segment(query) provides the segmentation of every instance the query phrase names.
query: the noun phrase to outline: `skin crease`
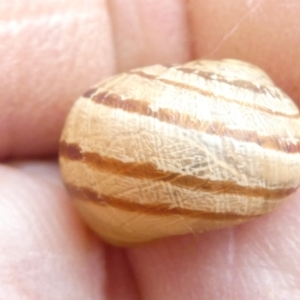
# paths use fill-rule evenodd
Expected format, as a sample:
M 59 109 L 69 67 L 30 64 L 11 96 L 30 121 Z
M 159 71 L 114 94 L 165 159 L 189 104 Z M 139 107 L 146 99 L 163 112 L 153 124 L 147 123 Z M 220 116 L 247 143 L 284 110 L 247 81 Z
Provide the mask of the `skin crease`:
M 243 59 L 263 67 L 282 88 L 300 105 L 300 93 L 298 85 L 300 78 L 299 57 L 300 32 L 299 3 L 295 1 L 268 0 L 222 1 L 136 0 L 128 1 L 116 0 L 38 1 L 13 0 L 0 2 L 1 31 L 0 62 L 0 155 L 2 162 L 0 169 L 0 299 L 144 299 L 148 300 L 177 299 L 258 299 L 300 299 L 300 240 L 299 236 L 300 210 L 299 193 L 285 203 L 275 212 L 237 227 L 203 234 L 170 238 L 132 249 L 120 249 L 105 245 L 86 228 L 75 211 L 63 187 L 56 161 L 39 157 L 56 155 L 58 140 L 66 114 L 75 99 L 92 84 L 112 74 L 134 67 L 155 63 L 182 62 L 200 57 L 217 58 L 229 57 Z

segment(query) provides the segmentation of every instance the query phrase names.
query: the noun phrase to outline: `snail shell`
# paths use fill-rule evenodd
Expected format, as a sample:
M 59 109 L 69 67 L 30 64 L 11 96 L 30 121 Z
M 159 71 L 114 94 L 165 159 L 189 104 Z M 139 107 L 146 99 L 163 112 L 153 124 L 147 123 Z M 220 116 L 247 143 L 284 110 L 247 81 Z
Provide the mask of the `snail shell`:
M 300 121 L 298 108 L 270 79 L 263 71 L 247 63 L 234 60 L 211 61 L 207 60 L 198 60 L 181 65 L 169 66 L 156 65 L 133 70 L 110 78 L 89 90 L 77 100 L 67 119 L 60 143 L 60 161 L 63 178 L 67 188 L 84 219 L 104 240 L 117 245 L 132 245 L 167 236 L 204 231 L 240 223 L 256 216 L 260 216 L 274 209 L 288 196 L 295 192 L 300 183 L 299 168 L 300 156 L 299 137 Z

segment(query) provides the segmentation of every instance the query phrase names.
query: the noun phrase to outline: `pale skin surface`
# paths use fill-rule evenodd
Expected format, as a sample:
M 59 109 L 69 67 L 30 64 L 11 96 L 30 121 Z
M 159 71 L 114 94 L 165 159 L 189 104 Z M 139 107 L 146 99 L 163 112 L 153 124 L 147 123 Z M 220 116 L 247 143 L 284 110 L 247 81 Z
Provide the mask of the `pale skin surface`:
M 298 194 L 282 205 L 276 212 L 238 227 L 204 234 L 170 238 L 134 249 L 120 249 L 105 245 L 86 228 L 76 213 L 63 187 L 55 158 L 40 161 L 41 157 L 56 156 L 58 140 L 66 114 L 74 100 L 91 85 L 103 78 L 126 69 L 156 63 L 182 62 L 196 58 L 240 58 L 257 64 L 266 70 L 279 85 L 300 105 L 300 58 L 300 34 L 299 3 L 295 1 L 270 0 L 224 1 L 134 0 L 130 1 L 114 0 L 69 0 L 27 1 L 16 0 L 0 2 L 0 56 L 0 156 L 3 163 L 0 168 L 0 299 L 145 299 L 150 300 L 175 299 L 300 299 L 300 203 Z

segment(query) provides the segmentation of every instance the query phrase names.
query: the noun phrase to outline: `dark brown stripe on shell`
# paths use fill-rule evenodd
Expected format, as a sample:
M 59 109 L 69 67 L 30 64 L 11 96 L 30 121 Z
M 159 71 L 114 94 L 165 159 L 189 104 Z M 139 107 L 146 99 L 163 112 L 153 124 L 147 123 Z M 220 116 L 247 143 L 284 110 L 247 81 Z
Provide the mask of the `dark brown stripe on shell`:
M 220 82 L 225 83 L 231 86 L 236 86 L 234 87 L 245 89 L 251 92 L 253 92 L 259 94 L 269 94 L 273 96 L 271 97 L 282 98 L 282 95 L 274 85 L 274 89 L 270 89 L 266 86 L 262 85 L 258 86 L 249 81 L 243 80 L 229 80 L 222 76 L 213 72 L 202 71 L 198 69 L 185 67 L 175 67 L 175 69 L 183 73 L 188 74 L 193 74 L 199 77 L 203 78 L 207 80 L 211 80 Z
M 230 194 L 241 195 L 251 197 L 262 197 L 267 200 L 272 200 L 281 199 L 295 192 L 296 188 L 278 189 L 269 189 L 258 187 L 251 187 L 241 186 L 232 181 L 214 181 L 207 179 L 198 178 L 194 176 L 181 174 L 160 170 L 152 163 L 137 163 L 123 162 L 113 158 L 103 157 L 96 153 L 88 152 L 83 152 L 79 145 L 75 144 L 68 144 L 63 141 L 60 144 L 60 156 L 70 160 L 82 161 L 95 169 L 121 176 L 126 176 L 141 179 L 147 179 L 151 181 L 160 181 L 172 184 L 172 185 L 195 191 L 201 191 L 210 192 L 214 194 Z
M 127 73 L 130 74 L 134 74 L 147 79 L 151 80 L 155 80 L 163 83 L 167 85 L 176 86 L 188 90 L 192 91 L 197 92 L 203 96 L 208 97 L 213 99 L 215 98 L 219 100 L 221 99 L 227 102 L 234 103 L 238 104 L 243 107 L 247 107 L 269 114 L 289 118 L 293 118 L 295 119 L 300 118 L 300 113 L 294 114 L 289 114 L 283 113 L 279 111 L 274 111 L 263 106 L 252 103 L 247 103 L 232 99 L 230 99 L 220 95 L 215 95 L 213 92 L 199 88 L 199 87 L 169 79 L 143 72 L 142 70 L 134 70 Z M 246 83 L 240 80 L 235 83 L 241 87 L 246 88 Z M 208 76 L 212 76 L 205 72 L 202 72 L 207 75 L 200 76 L 205 79 L 212 79 Z M 268 92 L 270 95 L 270 91 L 265 88 L 259 92 L 265 94 Z M 228 84 L 231 84 L 231 81 L 227 81 Z M 175 69 L 180 71 L 184 68 L 179 69 Z M 226 82 L 224 78 L 222 82 Z M 251 88 L 248 86 L 248 90 Z M 250 91 L 254 91 L 254 88 Z M 201 75 L 195 74 L 199 76 Z
M 217 213 L 195 210 L 161 204 L 143 204 L 139 203 L 131 202 L 125 199 L 121 199 L 110 196 L 104 195 L 100 195 L 94 190 L 90 188 L 84 187 L 78 187 L 67 182 L 66 187 L 71 196 L 78 200 L 85 201 L 89 201 L 105 206 L 111 206 L 125 211 L 136 212 L 147 214 L 158 215 L 163 215 L 170 216 L 175 215 L 201 219 L 208 219 L 219 221 L 225 220 L 228 221 L 236 221 L 248 219 L 255 216 L 249 216 L 240 215 L 229 213 Z M 256 216 L 262 215 L 260 214 Z
M 92 88 L 88 90 L 82 95 L 82 96 L 86 98 L 90 98 L 97 90 L 99 88 Z
M 161 121 L 179 126 L 188 129 L 193 129 L 208 134 L 229 137 L 241 142 L 249 142 L 254 143 L 263 148 L 276 150 L 288 153 L 296 153 L 300 152 L 300 140 L 295 145 L 283 137 L 273 136 L 262 136 L 258 134 L 255 131 L 230 129 L 224 126 L 223 124 L 216 122 L 201 121 L 197 119 L 193 118 L 186 114 L 171 110 L 172 109 L 160 108 L 157 112 L 151 109 L 148 102 L 134 99 L 122 99 L 119 95 L 106 92 L 102 92 L 92 97 L 91 100 L 97 103 L 110 107 L 121 109 L 125 111 L 155 118 Z

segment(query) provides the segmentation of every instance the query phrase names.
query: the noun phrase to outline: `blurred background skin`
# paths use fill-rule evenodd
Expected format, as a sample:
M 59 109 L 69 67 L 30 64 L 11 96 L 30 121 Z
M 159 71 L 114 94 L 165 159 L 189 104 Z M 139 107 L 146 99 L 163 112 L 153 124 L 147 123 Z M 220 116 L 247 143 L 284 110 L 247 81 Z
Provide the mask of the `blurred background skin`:
M 106 246 L 84 226 L 74 210 L 60 180 L 56 159 L 46 159 L 57 155 L 58 141 L 66 115 L 75 99 L 94 83 L 110 75 L 132 68 L 157 63 L 178 63 L 198 58 L 237 58 L 251 62 L 263 68 L 284 91 L 300 105 L 300 17 L 300 2 L 293 0 L 232 0 L 228 1 L 172 0 L 63 0 L 13 0 L 0 2 L 0 157 L 2 162 L 0 172 L 0 299 L 176 299 L 300 299 L 300 258 L 299 217 L 300 207 L 298 194 L 272 214 L 238 227 L 205 234 L 171 238 L 134 249 L 124 250 Z

